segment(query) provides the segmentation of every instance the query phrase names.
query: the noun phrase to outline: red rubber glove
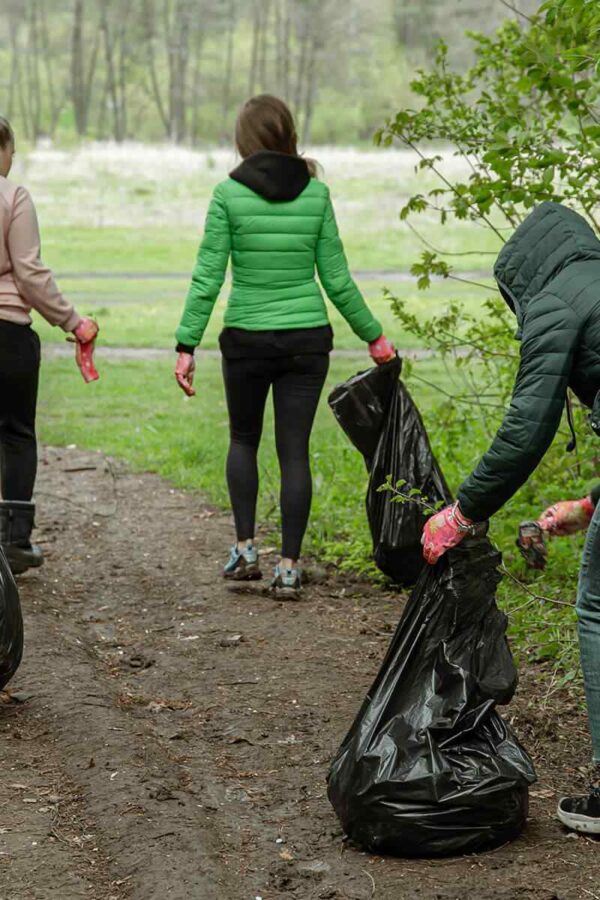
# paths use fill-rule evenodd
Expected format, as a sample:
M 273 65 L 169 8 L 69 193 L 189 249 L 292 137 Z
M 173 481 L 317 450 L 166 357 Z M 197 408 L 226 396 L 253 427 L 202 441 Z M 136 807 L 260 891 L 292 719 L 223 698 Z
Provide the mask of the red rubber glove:
M 457 503 L 446 507 L 429 518 L 424 527 L 421 542 L 423 546 L 423 555 L 427 563 L 434 565 L 448 550 L 457 546 L 469 534 L 475 534 L 475 522 L 463 516 Z
M 558 502 L 544 511 L 538 521 L 542 530 L 553 536 L 568 536 L 588 528 L 593 515 L 595 507 L 589 496 L 579 500 L 568 500 Z
M 396 353 L 395 347 L 393 345 L 383 334 L 378 339 L 369 343 L 369 352 L 372 359 L 377 365 L 381 365 L 391 361 L 395 357 Z
M 195 363 L 194 356 L 184 352 L 179 352 L 175 370 L 175 375 L 177 382 L 184 392 L 189 396 L 194 396 L 196 392 L 192 385 L 195 369 Z
M 76 362 L 81 372 L 84 382 L 89 383 L 99 379 L 99 375 L 95 367 L 93 357 L 95 342 L 99 329 L 97 324 L 92 318 L 84 317 L 80 319 L 76 328 L 72 331 L 76 344 Z

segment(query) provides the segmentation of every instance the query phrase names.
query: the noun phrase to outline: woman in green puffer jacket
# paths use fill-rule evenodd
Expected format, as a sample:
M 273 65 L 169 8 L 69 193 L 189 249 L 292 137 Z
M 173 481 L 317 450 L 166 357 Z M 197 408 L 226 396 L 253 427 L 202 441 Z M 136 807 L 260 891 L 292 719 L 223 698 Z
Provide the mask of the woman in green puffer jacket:
M 302 583 L 298 560 L 310 510 L 312 487 L 309 457 L 310 432 L 327 373 L 333 336 L 322 293 L 315 277 L 316 272 L 326 293 L 359 338 L 367 343 L 375 363 L 386 363 L 395 353 L 350 275 L 327 186 L 316 178 L 315 165 L 298 156 L 296 131 L 290 111 L 280 99 L 264 94 L 244 103 L 236 123 L 236 144 L 243 161 L 214 191 L 182 319 L 176 333 L 178 358 L 175 374 L 180 387 L 193 396 L 194 350 L 200 343 L 232 257 L 232 285 L 220 338 L 231 438 L 227 462 L 227 479 L 238 537 L 223 571 L 226 578 L 245 580 L 261 578 L 255 541 L 255 515 L 258 487 L 257 455 L 268 391 L 273 388 L 276 444 L 281 473 L 282 551 L 271 586 L 276 593 L 297 598 Z

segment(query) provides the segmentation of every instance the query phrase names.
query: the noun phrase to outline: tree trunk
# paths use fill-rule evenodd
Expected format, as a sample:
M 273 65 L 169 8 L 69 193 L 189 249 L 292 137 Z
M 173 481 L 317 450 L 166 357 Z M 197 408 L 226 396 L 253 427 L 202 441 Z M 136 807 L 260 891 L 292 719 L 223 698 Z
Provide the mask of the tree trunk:
M 304 99 L 302 135 L 302 144 L 305 145 L 310 142 L 312 121 L 316 91 L 317 77 L 317 64 L 318 44 L 319 40 L 316 27 L 312 33 L 308 57 L 307 74 L 307 81 Z
M 233 64 L 236 23 L 236 4 L 235 0 L 229 0 L 228 19 L 227 42 L 225 72 L 223 85 L 221 134 L 222 140 L 225 140 L 228 132 L 228 123 L 231 101 L 231 94 L 233 74 Z
M 202 53 L 203 49 L 203 36 L 200 30 L 196 37 L 194 51 L 194 65 L 192 83 L 191 110 L 191 140 L 193 144 L 198 144 L 200 134 L 201 84 Z
M 192 13 L 190 0 L 180 0 L 176 7 L 177 22 L 174 31 L 176 37 L 175 54 L 174 81 L 172 93 L 173 99 L 173 134 L 177 143 L 183 143 L 186 137 L 187 125 L 187 79 L 189 62 L 190 31 L 192 23 Z
M 300 51 L 296 76 L 296 82 L 294 94 L 294 105 L 297 112 L 301 111 L 304 92 L 304 88 L 305 74 L 309 49 L 310 35 L 309 19 L 307 14 L 305 14 L 300 37 Z
M 259 48 L 258 75 L 261 92 L 266 89 L 267 81 L 267 65 L 268 43 L 270 8 L 270 0 L 262 0 L 261 5 L 260 39 Z
M 162 96 L 158 79 L 156 68 L 155 43 L 155 35 L 156 13 L 154 4 L 154 0 L 144 0 L 144 9 L 145 39 L 149 72 L 150 76 L 151 92 L 164 129 L 167 136 L 170 136 L 170 122 Z
M 260 16 L 260 0 L 254 0 L 253 9 L 254 13 L 253 18 L 252 48 L 251 57 L 248 92 L 251 97 L 255 92 L 257 78 L 259 50 L 261 17 Z
M 122 138 L 120 131 L 120 125 L 119 102 L 117 94 L 117 90 L 114 60 L 114 51 L 113 36 L 109 25 L 108 16 L 108 7 L 111 0 L 101 0 L 101 13 L 100 28 L 103 36 L 106 70 L 106 92 L 112 108 L 112 119 L 113 123 L 112 130 L 115 141 L 119 142 Z
M 55 133 L 63 106 L 64 102 L 64 91 L 57 95 L 54 78 L 54 70 L 48 24 L 47 13 L 46 0 L 40 0 L 41 38 L 41 49 L 43 61 L 45 77 L 48 93 L 49 111 L 48 121 L 49 123 L 48 132 L 52 138 Z
M 75 0 L 73 17 L 71 63 L 71 93 L 74 111 L 76 129 L 79 136 L 85 136 L 87 129 L 87 111 L 85 107 L 84 95 L 85 91 L 84 84 L 85 78 L 83 56 L 84 52 L 83 35 L 84 0 Z
M 95 29 L 95 36 L 90 48 L 85 36 L 85 5 L 84 0 L 75 0 L 74 7 L 71 46 L 71 94 L 74 110 L 76 129 L 79 136 L 85 136 L 87 132 L 99 46 L 99 29 Z M 89 54 L 89 61 L 86 68 L 86 58 Z

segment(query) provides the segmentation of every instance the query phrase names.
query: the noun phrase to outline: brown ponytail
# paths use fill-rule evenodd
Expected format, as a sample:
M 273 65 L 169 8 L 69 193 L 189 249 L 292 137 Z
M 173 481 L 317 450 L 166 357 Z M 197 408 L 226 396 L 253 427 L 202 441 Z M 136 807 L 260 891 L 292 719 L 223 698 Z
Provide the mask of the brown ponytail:
M 287 154 L 298 157 L 296 128 L 291 111 L 281 99 L 269 94 L 263 94 L 251 98 L 242 105 L 237 118 L 235 130 L 235 140 L 238 151 L 243 158 L 263 150 Z M 317 165 L 314 160 L 305 159 L 311 177 L 317 177 Z
M 10 144 L 14 144 L 14 133 L 10 124 L 6 118 L 0 115 L 0 150 L 4 150 Z

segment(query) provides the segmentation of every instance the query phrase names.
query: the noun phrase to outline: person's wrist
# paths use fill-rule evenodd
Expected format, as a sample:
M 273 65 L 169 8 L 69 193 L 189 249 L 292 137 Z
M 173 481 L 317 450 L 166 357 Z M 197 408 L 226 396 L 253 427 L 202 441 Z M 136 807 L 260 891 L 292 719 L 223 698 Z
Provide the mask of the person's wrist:
M 455 523 L 459 531 L 467 533 L 473 533 L 473 529 L 475 524 L 474 520 L 468 518 L 463 514 L 457 501 L 451 509 L 450 516 Z
M 195 347 L 178 342 L 176 346 L 176 352 L 181 353 L 186 353 L 194 357 Z
M 595 509 L 595 504 L 591 497 L 592 496 L 587 496 L 580 501 L 580 505 L 583 510 L 587 516 L 591 519 L 594 513 Z

